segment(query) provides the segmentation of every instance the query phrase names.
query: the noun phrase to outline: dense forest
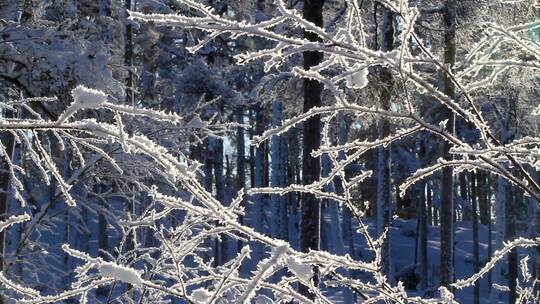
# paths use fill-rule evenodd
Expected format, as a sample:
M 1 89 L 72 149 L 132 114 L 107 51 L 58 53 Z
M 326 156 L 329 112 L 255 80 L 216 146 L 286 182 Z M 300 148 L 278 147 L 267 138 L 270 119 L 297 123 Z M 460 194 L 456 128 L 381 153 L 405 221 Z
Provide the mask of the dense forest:
M 0 0 L 0 303 L 529 303 L 540 304 L 540 2 L 529 0 Z

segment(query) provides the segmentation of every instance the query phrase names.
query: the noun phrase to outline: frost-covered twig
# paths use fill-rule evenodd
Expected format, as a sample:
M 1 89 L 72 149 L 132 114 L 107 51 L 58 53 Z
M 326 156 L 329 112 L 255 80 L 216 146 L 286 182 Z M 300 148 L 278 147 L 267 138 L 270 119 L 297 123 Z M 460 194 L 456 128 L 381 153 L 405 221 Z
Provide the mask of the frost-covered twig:
M 451 285 L 454 287 L 460 289 L 470 286 L 477 280 L 493 268 L 496 263 L 503 258 L 513 249 L 519 247 L 527 248 L 528 247 L 536 247 L 540 246 L 540 238 L 532 239 L 520 238 L 515 239 L 515 240 L 505 243 L 504 247 L 498 250 L 493 253 L 492 257 L 481 270 L 470 277 L 466 279 L 457 280 L 456 282 Z

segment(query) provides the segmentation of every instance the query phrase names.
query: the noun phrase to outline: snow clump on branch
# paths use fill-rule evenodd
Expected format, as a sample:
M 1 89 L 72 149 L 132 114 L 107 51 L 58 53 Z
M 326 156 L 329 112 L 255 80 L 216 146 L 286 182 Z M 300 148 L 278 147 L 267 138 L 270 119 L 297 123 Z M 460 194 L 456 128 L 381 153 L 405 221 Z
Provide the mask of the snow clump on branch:
M 79 85 L 71 91 L 72 98 L 73 96 L 73 101 L 70 105 L 59 118 L 56 124 L 60 124 L 68 119 L 80 109 L 98 109 L 102 107 L 107 101 L 107 96 L 104 92 L 81 85 Z

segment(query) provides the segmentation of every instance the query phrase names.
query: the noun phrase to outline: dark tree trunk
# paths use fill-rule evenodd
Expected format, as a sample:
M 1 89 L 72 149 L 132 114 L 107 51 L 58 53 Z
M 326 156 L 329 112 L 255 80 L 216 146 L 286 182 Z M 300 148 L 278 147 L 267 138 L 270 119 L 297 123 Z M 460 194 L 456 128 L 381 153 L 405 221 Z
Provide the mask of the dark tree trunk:
M 505 212 L 506 221 L 505 234 L 505 240 L 508 241 L 513 240 L 516 236 L 516 229 L 515 225 L 516 219 L 516 212 L 518 196 L 515 189 L 508 187 L 509 188 L 506 193 L 507 196 Z M 508 255 L 508 286 L 510 290 L 509 293 L 509 303 L 515 303 L 518 297 L 516 287 L 517 289 L 518 269 L 518 262 L 517 249 L 513 248 Z
M 477 182 L 478 200 L 479 222 L 483 225 L 487 225 L 489 220 L 488 215 L 488 189 L 489 185 L 486 181 L 487 175 L 484 171 L 478 171 L 477 174 Z
M 381 147 L 377 148 L 377 190 L 376 194 L 377 208 L 377 234 L 380 236 L 389 225 L 391 217 L 391 187 L 390 183 L 391 173 L 391 145 L 385 148 Z M 383 20 L 381 47 L 381 51 L 389 51 L 393 49 L 394 39 L 394 15 L 390 10 L 385 10 Z M 382 68 L 380 76 L 382 87 L 380 93 L 380 107 L 385 110 L 389 110 L 391 101 L 391 90 L 393 79 L 391 72 L 386 68 Z M 390 250 L 390 236 L 388 235 L 382 246 L 382 270 L 385 275 L 392 277 L 390 271 L 391 267 Z M 378 138 L 386 138 L 390 133 L 390 123 L 386 117 L 381 117 L 378 128 Z
M 427 282 L 428 278 L 428 255 L 427 246 L 428 234 L 427 225 L 426 206 L 426 202 L 423 195 L 421 195 L 421 199 L 418 200 L 418 237 L 418 244 L 417 248 L 418 252 L 418 260 L 420 276 L 420 289 L 425 290 L 428 286 Z M 425 187 L 425 184 L 422 185 Z
M 3 147 L 8 155 L 0 157 L 0 221 L 5 220 L 8 210 L 9 199 L 10 177 L 8 168 L 8 164 L 5 158 L 7 156 L 11 159 L 13 159 L 14 145 L 14 139 L 11 133 L 7 132 L 2 132 L 0 135 L 0 143 Z M 19 1 L 8 1 L 2 0 L 0 3 L 0 17 L 4 20 L 19 22 L 19 11 L 20 5 Z M 6 230 L 0 232 L 0 272 L 5 270 L 4 259 L 6 247 Z M 3 117 L 7 118 L 11 117 L 11 113 L 3 111 Z M 5 298 L 0 292 L 0 304 L 5 303 Z M 0 85 L 3 92 L 7 85 L 7 84 L 1 81 Z
M 444 167 L 442 171 L 441 196 L 440 219 L 441 229 L 440 260 L 440 282 L 441 286 L 449 287 L 454 280 L 454 210 L 453 179 L 453 171 L 452 167 Z M 445 66 L 451 68 L 455 61 L 455 52 L 456 48 L 455 44 L 456 26 L 456 8 L 457 4 L 455 0 L 447 0 L 443 12 L 443 19 L 445 28 L 444 35 L 444 60 Z M 444 93 L 453 98 L 455 94 L 455 85 L 446 73 L 443 75 L 444 89 Z M 446 107 L 444 107 L 442 120 L 447 120 L 447 130 L 452 133 L 454 132 L 454 116 L 451 110 Z M 448 161 L 452 158 L 449 152 L 450 146 L 449 142 L 444 141 L 442 154 Z
M 246 214 L 250 217 L 251 226 L 258 232 L 265 233 L 265 202 L 265 198 L 263 194 L 255 194 L 253 197 L 253 204 L 246 210 Z M 254 182 L 253 187 L 259 188 L 264 186 L 265 180 L 265 143 L 261 143 L 258 147 L 255 148 L 254 165 Z M 261 135 L 264 131 L 266 127 L 264 110 L 258 103 L 254 108 L 256 135 Z M 253 260 L 257 262 L 263 259 L 263 253 L 264 249 L 262 244 L 255 243 L 252 245 L 253 251 L 252 256 Z
M 236 143 L 237 155 L 237 182 L 236 186 L 237 192 L 246 187 L 245 162 L 245 148 L 244 127 L 238 127 L 236 135 L 237 139 Z M 243 105 L 239 105 L 236 110 L 236 115 L 237 123 L 242 124 L 244 123 L 244 109 Z M 238 252 L 242 249 L 243 245 L 242 241 L 238 241 Z M 244 222 L 243 216 L 240 214 L 239 219 L 240 223 Z M 242 202 L 242 206 L 245 204 Z
M 288 185 L 301 183 L 300 178 L 300 148 L 299 150 L 301 139 L 299 133 L 299 128 L 293 127 L 288 133 L 287 138 L 288 144 L 287 151 L 288 165 L 287 180 L 286 184 Z M 289 238 L 289 242 L 294 249 L 299 250 L 299 216 L 298 212 L 300 199 L 299 194 L 293 192 L 288 195 L 289 207 L 288 232 Z
M 415 262 L 419 264 L 419 284 L 420 290 L 425 290 L 428 286 L 428 224 L 427 207 L 429 207 L 429 201 L 427 197 L 431 195 L 428 187 L 428 183 L 422 181 L 417 185 L 416 198 L 418 200 L 417 213 L 417 217 L 418 233 L 417 238 L 418 240 L 416 248 L 418 252 L 418 260 Z M 420 161 L 420 166 L 424 166 L 426 162 L 426 147 L 427 143 L 423 138 L 418 142 L 419 146 L 419 150 L 418 157 Z
M 126 83 L 126 100 L 129 104 L 134 105 L 135 103 L 134 80 L 134 76 L 132 70 L 134 60 L 133 59 L 134 55 L 133 51 L 134 47 L 133 42 L 133 26 L 129 21 L 126 25 L 126 33 L 125 58 L 125 64 L 128 68 L 128 75 Z M 127 249 L 130 250 L 134 249 L 135 245 L 134 238 L 131 231 L 127 237 Z M 132 9 L 132 0 L 125 0 L 125 7 L 128 11 Z M 133 214 L 134 207 L 132 202 L 130 200 L 127 207 L 129 213 Z
M 477 196 L 478 192 L 477 181 L 477 175 L 473 172 L 470 177 L 471 187 L 471 191 L 470 195 L 471 201 L 471 213 L 473 240 L 473 264 L 474 272 L 477 273 L 480 268 L 479 251 L 478 218 L 478 211 Z M 480 295 L 480 283 L 478 279 L 474 286 L 474 304 L 478 304 Z
M 10 185 L 10 176 L 7 162 L 3 156 L 0 159 L 0 178 L 0 220 L 4 220 L 8 210 L 8 201 L 9 196 L 8 196 Z M 7 132 L 3 132 L 0 136 L 1 143 L 8 154 L 11 160 L 12 159 L 14 147 L 14 139 L 12 135 Z M 2 270 L 4 269 L 5 243 L 5 230 L 0 232 L 0 266 Z M 2 298 L 0 295 L 0 303 L 2 302 Z
M 223 173 L 224 169 L 224 165 L 223 158 L 224 148 L 223 139 L 218 138 L 214 138 L 213 141 L 215 141 L 214 164 L 214 175 L 216 191 L 216 200 L 227 207 L 228 203 L 225 199 L 225 182 Z M 218 265 L 222 265 L 226 261 L 227 257 L 227 246 L 229 238 L 227 235 L 222 235 L 221 240 L 216 239 L 216 244 L 217 252 L 215 252 L 215 263 Z
M 213 194 L 213 177 L 214 155 L 214 147 L 212 144 L 212 138 L 206 138 L 204 141 L 203 146 L 205 146 L 200 149 L 201 153 L 201 157 L 203 157 L 203 171 L 204 175 L 203 180 L 203 185 L 205 189 L 208 193 Z M 205 252 L 202 254 L 205 261 L 210 261 L 211 257 L 211 254 L 216 252 L 216 243 L 211 239 L 207 238 L 204 242 L 205 242 L 205 247 L 209 248 L 211 247 L 214 252 Z
M 303 185 L 311 184 L 320 178 L 320 161 L 318 157 L 312 157 L 311 152 L 319 148 L 320 140 L 320 116 L 316 115 L 304 123 L 303 130 L 303 140 L 304 140 L 302 161 Z M 307 252 L 312 249 L 316 250 L 319 249 L 320 232 L 320 201 L 312 194 L 304 194 L 302 198 L 302 215 L 300 233 L 300 247 L 303 252 Z M 313 108 L 321 106 L 321 100 L 322 86 L 318 81 L 310 79 L 304 79 L 303 87 L 304 91 L 304 100 L 303 113 L 307 112 Z M 304 0 L 303 17 L 318 26 L 323 26 L 323 0 Z M 307 51 L 303 53 L 303 63 L 304 69 L 308 70 L 312 67 L 317 65 L 323 60 L 323 53 L 312 51 Z M 304 36 L 307 40 L 314 41 L 320 40 L 317 35 L 311 32 L 305 31 Z M 301 286 L 300 291 L 302 294 L 310 298 L 315 297 L 308 290 L 307 286 Z M 318 284 L 318 277 L 316 273 L 313 279 L 316 287 Z
M 106 260 L 110 257 L 105 253 L 109 252 L 109 242 L 108 225 L 108 221 L 105 215 L 108 211 L 108 204 L 104 199 L 100 197 L 96 197 L 98 208 L 98 248 L 99 250 L 98 255 L 105 260 Z M 103 296 L 107 295 L 110 289 L 106 286 L 101 286 L 96 290 L 96 294 Z M 100 193 L 104 192 L 103 185 L 98 185 L 95 193 Z M 127 250 L 130 250 L 128 243 L 128 247 Z
M 249 152 L 249 157 L 250 179 L 250 187 L 254 187 L 255 183 L 255 149 L 253 145 L 250 145 Z M 252 126 L 256 124 L 255 120 L 252 107 L 251 109 L 250 107 L 248 116 Z M 250 128 L 248 134 L 249 132 L 249 136 L 250 142 L 252 142 L 254 134 L 254 129 Z
M 460 198 L 462 210 L 462 219 L 463 221 L 467 221 L 471 220 L 472 212 L 468 203 L 469 201 L 468 189 L 467 181 L 466 172 L 464 172 L 459 175 L 459 180 Z
M 433 211 L 432 190 L 431 183 L 429 182 L 427 182 L 426 196 L 427 206 L 427 215 L 426 213 L 427 220 L 427 224 L 430 225 L 434 225 L 433 218 Z
M 487 201 L 487 205 L 488 231 L 488 251 L 487 256 L 488 260 L 491 259 L 493 250 L 492 247 L 492 213 L 490 192 L 491 186 L 490 179 L 488 174 L 487 173 L 485 177 L 486 187 L 486 191 L 485 196 Z M 490 270 L 488 274 L 488 289 L 490 293 L 491 289 L 493 280 L 492 271 Z

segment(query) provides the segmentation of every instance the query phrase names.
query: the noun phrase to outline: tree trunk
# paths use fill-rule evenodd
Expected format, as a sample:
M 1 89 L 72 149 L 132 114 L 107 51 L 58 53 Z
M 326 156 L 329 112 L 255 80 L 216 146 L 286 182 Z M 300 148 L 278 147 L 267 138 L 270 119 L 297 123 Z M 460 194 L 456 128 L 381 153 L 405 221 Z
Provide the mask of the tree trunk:
M 213 176 L 214 154 L 212 142 L 211 138 L 206 138 L 203 143 L 204 147 L 200 149 L 201 151 L 201 156 L 204 157 L 203 162 L 203 175 L 204 173 L 203 181 L 203 185 L 206 191 L 212 195 L 213 193 Z M 204 247 L 207 248 L 215 247 L 215 244 L 212 239 L 207 238 L 204 242 Z M 205 251 L 202 255 L 205 261 L 210 261 L 212 252 Z
M 427 249 L 428 231 L 426 211 L 426 206 L 425 195 L 421 195 L 421 199 L 419 199 L 418 208 L 418 215 L 417 213 L 418 221 L 418 254 L 419 272 L 420 290 L 425 290 L 428 286 L 428 253 Z M 425 190 L 426 184 L 423 184 L 424 188 L 421 190 Z
M 339 203 L 336 201 L 328 200 L 324 200 L 324 206 L 322 210 L 323 217 L 322 221 L 321 232 L 323 239 L 322 249 L 338 255 L 343 255 L 345 253 L 340 222 L 339 211 Z M 322 167 L 321 174 L 322 177 L 327 177 L 331 171 L 331 158 L 326 154 L 322 156 L 321 163 Z M 324 191 L 331 193 L 335 193 L 337 188 L 333 182 L 325 187 Z M 329 222 L 325 221 L 329 219 Z
M 303 139 L 304 143 L 303 148 L 302 161 L 303 185 L 311 184 L 320 178 L 320 162 L 318 157 L 312 157 L 311 152 L 319 148 L 320 140 L 320 115 L 315 115 L 305 122 L 303 128 Z M 306 252 L 319 249 L 320 232 L 320 202 L 313 194 L 307 193 L 302 196 L 302 215 L 300 233 L 300 247 L 301 251 Z M 304 79 L 303 85 L 304 93 L 304 98 L 303 113 L 307 112 L 313 108 L 321 106 L 321 100 L 322 86 L 318 81 L 311 79 Z M 318 26 L 323 26 L 323 0 L 304 0 L 303 15 L 304 19 Z M 323 60 L 323 54 L 315 51 L 307 51 L 303 53 L 303 65 L 304 69 L 308 70 L 312 67 L 317 65 Z M 304 37 L 310 41 L 319 41 L 318 35 L 305 30 Z M 301 294 L 313 299 L 314 295 L 310 294 L 306 286 L 301 286 L 300 290 Z M 318 285 L 318 276 L 316 271 L 313 279 L 315 287 Z
M 289 210 L 289 196 L 282 196 L 280 203 L 280 230 L 279 235 L 282 240 L 290 241 L 289 234 L 288 226 Z M 286 137 L 282 137 L 280 147 L 281 160 L 279 169 L 281 173 L 280 176 L 281 180 L 280 183 L 284 188 L 287 184 L 287 159 L 288 145 Z M 282 120 L 284 117 L 284 113 L 282 113 Z
M 128 68 L 128 74 L 126 84 L 126 100 L 128 104 L 135 105 L 134 76 L 132 72 L 133 68 L 134 56 L 133 31 L 133 27 L 131 23 L 127 21 L 126 26 L 126 40 L 125 51 L 124 56 L 125 64 Z M 126 238 L 127 240 L 127 251 L 135 249 L 135 237 L 131 231 Z M 132 201 L 128 200 L 127 208 L 127 212 L 134 215 L 134 206 Z M 125 10 L 132 10 L 132 0 L 125 0 Z
M 526 203 L 528 208 L 527 221 L 528 222 L 527 231 L 528 236 L 532 238 L 540 235 L 540 207 L 537 199 L 529 197 L 530 198 L 526 198 Z M 532 275 L 533 279 L 540 280 L 540 248 L 537 247 L 531 255 L 533 263 Z M 532 175 L 534 179 L 539 180 L 540 172 L 534 171 Z M 533 288 L 533 292 L 537 293 L 540 292 L 540 286 L 536 286 Z
M 427 208 L 430 208 L 430 198 L 427 197 L 431 195 L 428 184 L 426 181 L 421 181 L 415 186 L 417 195 L 415 196 L 418 201 L 417 208 L 417 226 L 418 224 L 417 245 L 416 250 L 418 253 L 418 258 L 414 260 L 419 266 L 419 286 L 420 290 L 426 290 L 428 286 L 428 229 L 428 215 Z M 417 155 L 419 160 L 419 165 L 422 167 L 426 165 L 426 148 L 427 144 L 426 139 L 422 138 L 417 142 L 419 150 Z
M 249 145 L 249 156 L 250 178 L 250 188 L 253 188 L 255 184 L 255 148 L 253 145 Z M 252 126 L 256 124 L 252 107 L 251 109 L 250 107 L 248 116 Z M 250 128 L 248 134 L 249 132 L 249 136 L 250 142 L 252 142 L 255 130 L 253 129 L 255 128 Z
M 284 187 L 284 176 L 285 172 L 283 166 L 284 159 L 282 145 L 282 138 L 279 136 L 273 136 L 271 139 L 271 179 L 270 186 L 276 188 L 280 188 Z M 285 201 L 285 197 L 278 194 L 273 194 L 270 199 L 271 203 L 272 216 L 271 221 L 271 236 L 277 238 L 282 238 L 282 215 L 284 211 L 283 209 Z M 272 127 L 277 127 L 281 125 L 283 113 L 283 109 L 281 101 L 275 100 L 272 104 Z
M 99 257 L 106 260 L 110 257 L 105 253 L 109 252 L 109 243 L 108 226 L 108 222 L 106 216 L 108 205 L 104 198 L 96 197 L 98 208 L 98 253 Z M 107 295 L 109 290 L 108 286 L 102 286 L 96 289 L 96 294 L 103 296 Z M 101 184 L 96 186 L 96 193 L 100 193 L 104 192 L 102 188 L 103 187 Z
M 377 236 L 383 235 L 385 229 L 389 227 L 391 216 L 391 187 L 390 183 L 391 175 L 391 146 L 385 148 L 381 147 L 377 148 L 377 174 L 376 193 L 377 215 Z M 381 51 L 389 51 L 393 49 L 394 39 L 394 15 L 390 10 L 385 10 L 383 19 Z M 382 68 L 380 77 L 382 85 L 380 93 L 380 105 L 383 110 L 389 110 L 391 101 L 391 90 L 393 79 L 391 72 L 386 68 Z M 391 271 L 390 248 L 390 235 L 388 234 L 382 246 L 382 272 L 390 278 L 392 278 Z M 378 131 L 378 138 L 386 138 L 390 133 L 390 123 L 386 117 L 381 117 L 379 122 Z
M 495 248 L 502 248 L 505 237 L 506 218 L 505 217 L 506 212 L 505 210 L 507 205 L 505 201 L 509 198 L 507 194 L 509 186 L 507 181 L 505 181 L 503 177 L 497 177 L 496 201 L 495 228 L 496 237 L 495 242 Z M 492 283 L 500 285 L 507 285 L 503 281 L 503 267 L 502 263 L 496 263 L 492 270 Z M 496 303 L 502 298 L 503 294 L 502 292 L 495 288 L 491 288 L 491 302 Z
M 466 178 L 467 173 L 466 172 L 462 172 L 459 176 L 459 189 L 462 214 L 462 221 L 468 221 L 472 219 L 472 212 L 469 205 L 469 201 L 467 185 L 467 176 Z
M 10 189 L 10 177 L 7 160 L 1 156 L 0 161 L 0 220 L 4 220 L 6 216 L 8 210 L 9 198 L 8 194 Z M 0 134 L 0 140 L 10 159 L 13 159 L 14 143 L 14 139 L 12 135 L 8 132 L 4 132 Z M 2 272 L 5 268 L 4 261 L 5 252 L 5 248 L 6 230 L 0 232 L 0 265 Z M 0 303 L 4 303 L 3 298 L 0 294 Z
M 106 215 L 108 212 L 109 205 L 104 198 L 96 197 L 98 209 L 98 255 L 105 260 L 109 259 L 106 253 L 109 253 L 109 239 L 108 228 L 109 224 Z M 124 63 L 128 68 L 128 73 L 126 81 L 126 103 L 132 103 L 134 99 L 134 93 L 132 89 L 134 83 L 134 79 L 130 68 L 133 64 L 133 47 L 132 38 L 133 40 L 132 26 L 130 23 L 126 23 L 126 31 L 125 35 L 126 41 L 124 52 Z M 104 0 L 100 2 L 99 18 L 105 19 L 111 16 L 111 10 L 109 1 Z M 107 296 L 110 288 L 106 286 L 100 286 L 96 291 L 96 295 Z M 110 44 L 111 35 L 107 26 L 103 26 L 102 30 L 102 34 Z M 126 250 L 129 251 L 134 247 L 130 241 L 133 237 L 129 234 L 127 237 L 127 246 Z M 125 207 L 126 214 L 131 214 L 133 207 L 129 200 Z M 104 185 L 100 183 L 96 187 L 96 193 L 101 193 L 103 189 Z M 131 0 L 126 0 L 125 5 L 125 9 L 131 9 Z
M 487 205 L 488 231 L 488 248 L 487 259 L 490 260 L 492 256 L 493 249 L 492 248 L 492 216 L 491 193 L 491 184 L 490 179 L 488 174 L 485 175 L 486 191 L 485 196 L 487 201 Z M 488 291 L 491 292 L 493 278 L 492 277 L 492 270 L 490 270 L 488 274 Z
M 299 146 L 300 138 L 298 128 L 294 127 L 289 131 L 287 138 L 288 142 L 288 162 L 287 185 L 300 183 L 300 154 Z M 299 197 L 298 193 L 291 193 L 288 195 L 289 199 L 289 206 L 288 230 L 289 242 L 294 249 L 299 250 L 299 217 L 298 213 Z
M 0 157 L 0 221 L 5 219 L 8 211 L 10 183 L 10 176 L 7 161 L 5 157 Z M 0 3 L 0 17 L 4 20 L 19 22 L 23 6 L 23 1 L 10 1 L 2 0 Z M 0 135 L 0 143 L 4 148 L 9 158 L 13 160 L 14 147 L 15 145 L 13 136 L 8 132 L 2 132 Z M 6 247 L 6 230 L 0 232 L 0 269 L 2 272 L 5 268 L 5 263 L 4 259 Z M 3 110 L 2 117 L 7 118 L 11 116 L 11 113 L 7 113 Z M 6 301 L 0 292 L 0 304 L 2 304 Z
M 224 165 L 223 158 L 224 150 L 223 139 L 217 138 L 212 138 L 212 141 L 214 141 L 214 166 L 213 164 L 216 193 L 216 200 L 222 204 L 226 206 L 227 204 L 225 197 L 225 183 L 223 171 L 224 171 Z M 228 242 L 229 239 L 227 235 L 222 235 L 220 240 L 216 238 L 216 246 L 217 250 L 215 253 L 215 261 L 217 265 L 223 265 L 227 258 Z
M 487 174 L 482 171 L 478 171 L 476 174 L 477 187 L 478 195 L 478 202 L 479 222 L 483 225 L 488 225 L 488 189 L 489 185 L 486 181 Z
M 513 240 L 516 236 L 516 226 L 515 228 L 517 202 L 518 196 L 514 188 L 510 188 L 507 192 L 507 198 L 505 212 L 506 223 L 505 232 L 505 241 L 509 241 Z M 518 297 L 516 287 L 517 289 L 518 269 L 518 263 L 517 248 L 513 248 L 510 252 L 507 257 L 508 261 L 508 286 L 510 290 L 509 293 L 509 303 L 515 303 Z
M 427 219 L 427 224 L 430 225 L 434 225 L 433 218 L 433 207 L 431 183 L 427 181 L 426 185 L 426 189 L 427 213 L 426 215 Z
M 245 162 L 245 133 L 243 127 L 238 127 L 236 133 L 237 141 L 236 139 L 237 161 L 237 182 L 236 186 L 237 192 L 246 187 Z M 239 105 L 236 110 L 236 119 L 238 124 L 244 124 L 244 105 Z M 243 246 L 242 242 L 238 241 L 237 251 L 240 252 Z M 244 223 L 244 219 L 242 215 L 240 215 L 239 218 L 240 223 Z M 245 202 L 243 201 L 241 206 L 245 208 Z
M 341 212 L 341 234 L 343 247 L 343 252 L 349 253 L 353 258 L 356 256 L 354 250 L 354 241 L 353 237 L 352 216 L 351 211 L 346 205 L 342 205 Z M 338 144 L 341 145 L 345 144 L 347 142 L 349 135 L 349 122 L 347 118 L 344 114 L 339 114 L 338 119 L 339 123 L 338 138 Z M 336 179 L 335 182 L 336 193 L 343 194 L 344 191 L 341 179 Z M 338 155 L 338 159 L 341 160 L 345 159 L 345 151 L 340 151 Z
M 478 199 L 478 211 L 479 215 L 478 217 L 479 223 L 483 225 L 487 225 L 487 260 L 491 259 L 492 245 L 492 236 L 491 213 L 490 192 L 490 188 L 489 177 L 487 173 L 479 170 L 476 174 L 477 191 Z M 491 289 L 492 277 L 492 273 L 490 270 L 487 277 L 488 281 L 488 294 Z
M 126 33 L 125 56 L 124 58 L 126 67 L 128 68 L 128 73 L 126 83 L 126 100 L 128 104 L 134 105 L 135 101 L 134 84 L 134 76 L 132 72 L 133 64 L 133 26 L 131 22 L 126 22 Z M 126 10 L 132 10 L 132 0 L 125 0 L 125 6 Z
M 473 241 L 473 268 L 475 273 L 479 272 L 480 267 L 479 252 L 479 246 L 478 223 L 478 211 L 477 196 L 478 192 L 477 181 L 477 175 L 473 172 L 470 177 L 471 187 L 471 191 L 470 195 L 471 201 L 471 213 Z M 478 304 L 480 295 L 480 281 L 476 280 L 474 287 L 474 304 Z
M 256 231 L 263 232 L 264 227 L 263 223 L 264 219 L 264 198 L 262 194 L 255 194 L 252 198 L 252 202 L 246 205 L 246 215 L 245 222 Z M 253 165 L 253 175 L 254 183 L 252 186 L 256 188 L 264 186 L 264 143 L 260 143 L 262 144 L 254 150 L 255 154 Z M 254 108 L 256 135 L 261 135 L 265 128 L 263 109 L 259 105 L 255 105 L 255 110 Z M 258 243 L 252 243 L 252 247 L 253 253 L 251 254 L 252 260 L 255 264 L 263 258 L 263 246 Z
M 335 253 L 339 255 L 349 254 L 353 259 L 357 259 L 354 250 L 354 246 L 352 220 L 351 212 L 346 204 L 341 204 L 341 208 L 337 202 L 333 202 L 331 214 L 332 214 L 331 221 L 332 225 L 338 225 L 331 229 L 336 232 L 333 237 L 336 244 Z M 339 113 L 337 119 L 338 123 L 339 123 L 337 132 L 338 142 L 339 145 L 343 145 L 348 141 L 349 125 L 349 121 L 344 113 Z M 343 288 L 342 290 L 344 303 L 350 303 L 354 302 L 354 294 L 349 288 Z M 338 194 L 343 194 L 344 191 L 341 178 L 336 178 L 333 183 L 334 187 L 334 191 Z M 338 154 L 338 160 L 343 160 L 345 157 L 345 152 L 341 150 Z M 344 270 L 344 276 L 354 278 L 352 271 Z
M 454 206 L 453 183 L 453 171 L 452 167 L 444 167 L 442 170 L 441 195 L 440 218 L 441 227 L 440 246 L 440 282 L 441 286 L 449 287 L 454 280 Z M 455 61 L 455 52 L 456 48 L 455 44 L 456 26 L 456 0 L 446 0 L 443 15 L 445 29 L 444 34 L 444 60 L 445 66 L 451 68 Z M 453 98 L 455 94 L 455 89 L 454 84 L 448 75 L 444 73 L 443 77 L 444 87 L 444 93 Z M 451 110 L 444 106 L 443 119 L 447 119 L 447 130 L 454 134 L 454 116 Z M 449 142 L 444 141 L 442 155 L 448 160 L 452 159 L 449 152 L 450 146 Z

